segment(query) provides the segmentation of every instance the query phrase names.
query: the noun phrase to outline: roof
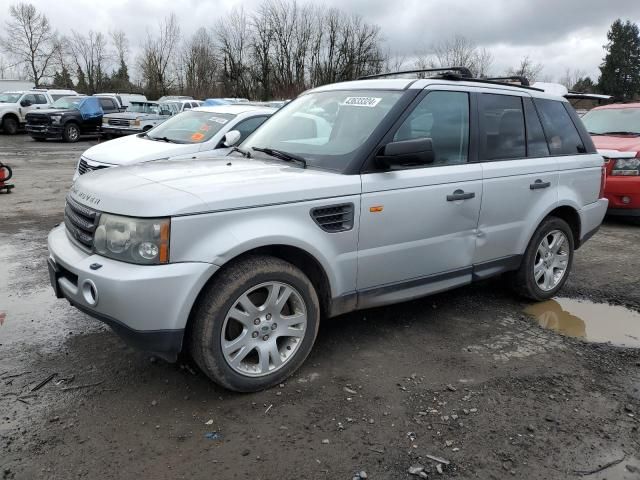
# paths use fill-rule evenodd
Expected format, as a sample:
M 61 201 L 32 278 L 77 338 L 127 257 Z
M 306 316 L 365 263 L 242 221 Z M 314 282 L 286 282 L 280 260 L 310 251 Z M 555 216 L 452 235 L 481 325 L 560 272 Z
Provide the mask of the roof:
M 192 110 L 197 111 L 202 111 L 214 113 L 220 113 L 231 114 L 236 115 L 248 112 L 261 111 L 267 113 L 274 113 L 277 109 L 269 107 L 262 106 L 250 105 L 239 103 L 241 104 L 234 104 L 211 106 L 203 106 L 197 107 Z
M 596 107 L 592 110 L 611 109 L 615 109 L 636 108 L 640 108 L 640 102 L 637 102 L 633 103 L 617 103 L 606 105 Z

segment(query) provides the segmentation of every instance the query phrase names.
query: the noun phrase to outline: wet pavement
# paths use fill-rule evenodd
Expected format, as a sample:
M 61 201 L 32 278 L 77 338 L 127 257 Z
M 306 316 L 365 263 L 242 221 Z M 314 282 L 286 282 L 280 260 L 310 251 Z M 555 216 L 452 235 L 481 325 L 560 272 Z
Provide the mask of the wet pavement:
M 61 220 L 64 200 L 79 154 L 93 142 L 37 144 L 24 135 L 0 137 L 0 159 L 14 167 L 16 190 L 0 198 L 0 479 L 134 478 L 173 479 L 351 479 L 363 469 L 371 479 L 410 479 L 409 468 L 421 464 L 430 478 L 575 478 L 640 479 L 640 350 L 599 343 L 600 335 L 621 334 L 612 341 L 625 345 L 637 336 L 637 315 L 640 308 L 640 256 L 636 255 L 640 227 L 608 221 L 597 235 L 576 253 L 574 269 L 560 299 L 534 306 L 512 295 L 501 278 L 405 304 L 359 312 L 323 322 L 314 351 L 301 369 L 281 387 L 250 395 L 232 394 L 212 384 L 185 358 L 172 365 L 125 346 L 109 329 L 52 296 L 46 269 L 46 234 Z M 448 460 L 439 475 L 433 456 Z M 542 329 L 535 317 L 546 319 Z

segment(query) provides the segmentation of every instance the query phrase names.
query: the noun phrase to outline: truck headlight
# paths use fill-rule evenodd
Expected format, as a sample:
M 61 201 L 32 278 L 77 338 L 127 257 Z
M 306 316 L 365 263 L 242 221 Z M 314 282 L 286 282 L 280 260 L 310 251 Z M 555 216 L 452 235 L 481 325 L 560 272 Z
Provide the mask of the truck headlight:
M 61 115 L 52 115 L 50 116 L 52 123 L 57 124 L 59 124 L 62 117 Z
M 97 253 L 106 257 L 131 263 L 150 265 L 155 264 L 165 264 L 169 262 L 170 218 L 159 218 L 151 219 L 127 217 L 103 213 L 100 218 L 99 224 L 94 235 L 94 248 Z
M 109 123 L 109 119 L 104 116 L 103 115 L 102 122 L 105 126 L 106 125 Z
M 136 118 L 133 123 L 134 126 L 140 126 L 141 124 L 141 122 L 140 118 Z

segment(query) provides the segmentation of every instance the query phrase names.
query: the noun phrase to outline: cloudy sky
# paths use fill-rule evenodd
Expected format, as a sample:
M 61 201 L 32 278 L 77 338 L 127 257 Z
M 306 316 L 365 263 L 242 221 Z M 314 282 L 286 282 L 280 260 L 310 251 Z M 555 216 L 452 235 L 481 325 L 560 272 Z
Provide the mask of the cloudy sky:
M 612 21 L 619 17 L 640 23 L 640 0 L 394 0 L 310 0 L 326 5 L 361 14 L 366 20 L 381 27 L 389 50 L 409 58 L 419 50 L 426 51 L 436 42 L 460 34 L 489 49 L 494 55 L 493 74 L 502 74 L 508 67 L 517 65 L 520 58 L 528 54 L 534 62 L 544 64 L 542 76 L 558 80 L 567 69 L 582 71 L 597 78 L 599 65 L 602 60 L 607 31 Z M 74 29 L 80 31 L 90 28 L 107 32 L 112 29 L 122 29 L 128 34 L 133 52 L 144 39 L 147 29 L 154 29 L 159 19 L 172 12 L 176 13 L 184 35 L 202 26 L 210 27 L 229 10 L 240 5 L 250 12 L 262 0 L 29 0 L 40 10 L 46 13 L 57 30 L 64 35 Z M 3 0 L 0 4 L 0 25 L 7 19 L 9 0 Z

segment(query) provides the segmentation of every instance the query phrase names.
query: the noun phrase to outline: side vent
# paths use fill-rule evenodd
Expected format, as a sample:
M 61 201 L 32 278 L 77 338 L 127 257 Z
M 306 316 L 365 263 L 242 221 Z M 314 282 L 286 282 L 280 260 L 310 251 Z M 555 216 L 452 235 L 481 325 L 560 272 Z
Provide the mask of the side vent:
M 354 215 L 354 207 L 353 203 L 347 203 L 345 204 L 335 205 L 315 208 L 311 210 L 310 214 L 313 219 L 318 225 L 323 230 L 330 233 L 335 233 L 347 231 L 353 229 Z

